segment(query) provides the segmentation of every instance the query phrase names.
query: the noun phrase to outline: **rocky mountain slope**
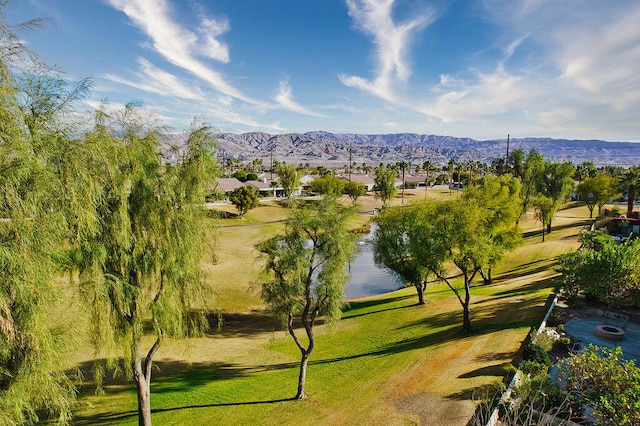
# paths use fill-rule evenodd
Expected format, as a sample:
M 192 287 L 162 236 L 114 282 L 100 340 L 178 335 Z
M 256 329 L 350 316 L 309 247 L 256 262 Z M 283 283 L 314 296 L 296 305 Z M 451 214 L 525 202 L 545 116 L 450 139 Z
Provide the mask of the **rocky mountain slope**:
M 266 164 L 271 159 L 293 163 L 309 163 L 313 165 L 340 163 L 349 163 L 350 154 L 353 162 L 374 165 L 381 163 L 393 163 L 399 161 L 409 161 L 416 165 L 428 160 L 439 166 L 445 164 L 452 158 L 458 161 L 473 161 L 490 162 L 496 158 L 504 157 L 507 149 L 507 139 L 495 140 L 477 140 L 466 138 L 408 133 L 392 134 L 341 134 L 319 131 L 272 135 L 267 133 L 257 132 L 239 134 L 227 133 L 217 134 L 220 157 L 233 157 L 245 161 L 261 157 Z M 572 140 L 541 138 L 510 139 L 509 150 L 522 149 L 526 153 L 533 148 L 553 161 L 570 161 L 577 165 L 587 160 L 599 165 L 619 165 L 625 167 L 640 164 L 640 143 L 626 142 L 610 142 L 599 140 Z

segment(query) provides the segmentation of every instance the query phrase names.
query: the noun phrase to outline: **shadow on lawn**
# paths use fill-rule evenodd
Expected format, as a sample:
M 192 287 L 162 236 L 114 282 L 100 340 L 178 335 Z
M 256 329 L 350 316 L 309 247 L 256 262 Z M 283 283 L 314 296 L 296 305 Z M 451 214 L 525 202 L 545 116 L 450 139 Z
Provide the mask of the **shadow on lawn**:
M 580 221 L 567 223 L 562 225 L 552 226 L 552 231 L 557 231 L 569 228 L 580 227 L 585 227 L 590 226 L 592 222 L 587 220 L 582 220 Z M 543 234 L 542 233 L 542 229 L 536 229 L 528 231 L 522 233 L 522 238 L 526 238 Z
M 262 370 L 273 370 L 297 367 L 297 363 L 287 363 L 256 367 L 214 362 L 208 363 L 187 363 L 182 361 L 154 362 L 154 369 L 151 387 L 151 396 L 186 391 L 218 381 L 244 377 Z M 78 414 L 74 415 L 73 423 L 77 425 L 104 424 L 113 424 L 138 416 L 137 410 L 129 410 L 115 413 L 103 413 L 87 415 Z M 282 402 L 292 399 L 272 399 L 274 400 L 217 403 L 166 408 L 152 409 L 152 413 L 186 409 L 263 404 Z M 135 384 L 123 378 L 105 378 L 104 382 L 105 392 L 112 395 L 129 392 L 135 395 Z M 80 388 L 79 399 L 93 395 L 96 387 L 87 385 Z M 81 367 L 85 369 L 90 368 L 90 363 L 84 363 Z
M 137 409 L 128 411 L 116 413 L 106 413 L 84 417 L 75 415 L 73 424 L 78 425 L 107 424 L 112 423 L 118 423 L 124 420 L 134 418 L 138 416 Z M 188 405 L 176 407 L 152 409 L 152 414 L 193 409 L 199 409 L 219 407 L 241 406 L 252 405 L 272 404 L 281 402 L 296 401 L 294 398 L 285 398 L 281 399 L 276 399 L 260 401 L 233 402 L 225 403 L 217 403 L 197 405 Z
M 240 313 L 236 314 L 226 313 L 212 314 L 208 315 L 208 319 L 210 327 L 209 336 L 232 337 L 249 337 L 257 334 L 274 332 L 281 329 L 281 325 L 274 317 L 263 312 L 255 311 L 250 313 Z
M 407 295 L 403 296 L 397 296 L 392 298 L 388 298 L 360 301 L 352 301 L 348 302 L 346 307 L 343 310 L 342 320 L 355 318 L 387 311 L 402 309 L 416 305 L 416 304 L 397 306 L 388 306 L 398 302 L 406 300 L 414 299 L 418 296 L 412 295 Z M 371 310 L 366 312 L 356 313 L 351 313 L 368 308 L 374 308 Z
M 495 285 L 507 280 L 521 278 L 533 274 L 550 270 L 557 262 L 557 258 L 553 257 L 539 260 L 527 263 L 520 266 L 504 272 L 495 277 L 494 278 L 492 284 Z

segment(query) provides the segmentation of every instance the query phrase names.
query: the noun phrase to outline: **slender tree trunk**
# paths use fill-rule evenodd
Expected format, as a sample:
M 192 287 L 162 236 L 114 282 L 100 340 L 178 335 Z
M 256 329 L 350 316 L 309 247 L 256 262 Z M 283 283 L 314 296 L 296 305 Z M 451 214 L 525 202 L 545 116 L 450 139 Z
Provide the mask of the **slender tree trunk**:
M 492 280 L 491 275 L 491 270 L 490 266 L 487 270 L 487 273 L 485 274 L 483 269 L 480 269 L 479 272 L 483 280 L 483 284 L 486 285 L 491 284 Z
M 150 397 L 150 384 L 142 372 L 141 361 L 138 357 L 135 362 L 136 365 L 134 374 L 137 388 L 138 400 L 138 422 L 139 426 L 151 426 L 152 424 L 151 420 Z
M 547 234 L 550 234 L 551 233 L 552 225 L 551 221 L 547 224 L 546 228 L 547 226 Z
M 423 283 L 419 283 L 415 285 L 417 291 L 418 297 L 418 305 L 422 305 L 426 304 L 424 297 L 424 287 Z
M 631 218 L 632 213 L 635 200 L 635 185 L 631 183 L 628 187 L 628 192 L 627 213 L 627 218 Z
M 468 335 L 472 329 L 470 315 L 470 283 L 468 278 L 465 274 L 465 299 L 463 305 L 463 332 Z
M 162 341 L 163 334 L 161 330 L 158 330 L 158 336 L 143 362 L 141 351 L 139 338 L 137 338 L 134 365 L 134 378 L 136 383 L 138 398 L 138 422 L 140 426 L 151 426 L 150 389 L 152 365 L 152 361 L 153 357 L 159 348 Z
M 297 393 L 294 399 L 305 399 L 306 397 L 305 390 L 306 375 L 308 362 L 310 353 L 306 351 L 303 351 L 302 354 L 300 365 Z
M 546 241 L 545 240 L 545 227 L 543 224 L 542 231 L 542 242 Z

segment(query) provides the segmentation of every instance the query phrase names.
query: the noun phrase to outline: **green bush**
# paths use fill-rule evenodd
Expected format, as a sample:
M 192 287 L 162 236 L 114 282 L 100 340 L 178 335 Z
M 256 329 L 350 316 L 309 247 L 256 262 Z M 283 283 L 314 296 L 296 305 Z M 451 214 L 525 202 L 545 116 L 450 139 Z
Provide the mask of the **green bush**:
M 523 361 L 533 361 L 547 366 L 551 366 L 551 361 L 547 353 L 544 348 L 537 344 L 532 342 L 528 342 L 524 347 L 523 356 Z
M 561 337 L 561 338 L 554 341 L 553 344 L 553 350 L 563 352 L 568 352 L 573 346 L 573 342 L 570 338 L 566 337 Z

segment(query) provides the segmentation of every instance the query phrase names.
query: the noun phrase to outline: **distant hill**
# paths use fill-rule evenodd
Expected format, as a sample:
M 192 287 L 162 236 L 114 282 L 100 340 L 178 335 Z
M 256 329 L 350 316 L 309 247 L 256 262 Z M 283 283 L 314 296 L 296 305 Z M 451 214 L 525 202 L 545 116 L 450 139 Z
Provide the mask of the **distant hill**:
M 313 165 L 343 163 L 349 163 L 350 153 L 353 161 L 359 164 L 364 163 L 375 166 L 380 163 L 393 163 L 399 161 L 409 161 L 417 165 L 429 160 L 438 165 L 444 165 L 452 158 L 461 161 L 475 160 L 489 163 L 493 160 L 505 156 L 507 147 L 507 140 L 478 140 L 448 136 L 426 135 L 411 133 L 389 134 L 344 134 L 319 131 L 296 133 L 271 135 L 267 133 L 257 132 L 239 134 L 227 133 L 217 134 L 220 156 L 234 157 L 243 160 L 251 160 L 261 157 L 266 164 L 271 158 L 289 163 L 309 163 Z M 571 140 L 544 138 L 523 138 L 510 140 L 509 150 L 522 149 L 527 153 L 533 148 L 552 161 L 571 161 L 576 165 L 589 160 L 599 166 L 608 165 L 617 165 L 625 167 L 640 164 L 640 143 L 628 142 L 611 142 L 599 140 Z

